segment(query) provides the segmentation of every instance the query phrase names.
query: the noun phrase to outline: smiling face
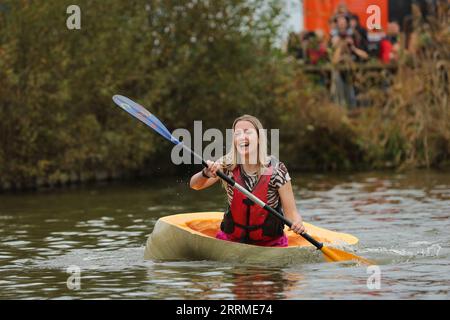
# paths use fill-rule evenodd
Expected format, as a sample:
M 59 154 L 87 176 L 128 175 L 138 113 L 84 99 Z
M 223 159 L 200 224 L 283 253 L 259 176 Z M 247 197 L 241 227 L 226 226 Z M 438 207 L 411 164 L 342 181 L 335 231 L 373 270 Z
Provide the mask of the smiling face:
M 258 147 L 258 132 L 252 123 L 248 121 L 243 120 L 237 122 L 234 128 L 234 142 L 236 149 L 238 153 L 241 157 L 241 159 L 256 159 L 250 162 L 251 164 L 257 161 Z
M 343 16 L 339 16 L 336 21 L 337 27 L 340 33 L 344 33 L 346 32 L 348 28 L 348 24 L 347 19 Z

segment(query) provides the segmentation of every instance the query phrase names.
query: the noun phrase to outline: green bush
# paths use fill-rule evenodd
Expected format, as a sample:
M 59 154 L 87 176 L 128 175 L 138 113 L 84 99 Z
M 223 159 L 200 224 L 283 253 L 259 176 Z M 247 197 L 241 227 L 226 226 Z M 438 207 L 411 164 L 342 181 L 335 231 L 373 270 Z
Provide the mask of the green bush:
M 438 166 L 449 162 L 450 147 L 448 93 L 448 27 L 438 21 L 422 31 L 428 44 L 419 49 L 418 57 L 400 65 L 400 71 L 388 93 L 380 92 L 371 95 L 383 97 L 374 107 L 363 110 L 358 119 L 349 119 L 345 110 L 331 103 L 325 88 L 320 88 L 302 72 L 301 67 L 274 45 L 278 41 L 280 28 L 285 18 L 281 1 L 271 0 L 142 0 L 76 1 L 81 9 L 81 30 L 66 29 L 67 8 L 73 2 L 64 0 L 30 1 L 5 0 L 0 7 L 0 184 L 22 186 L 90 179 L 104 172 L 111 176 L 138 171 L 167 173 L 175 167 L 168 162 L 168 143 L 115 106 L 110 98 L 115 94 L 123 94 L 139 102 L 160 117 L 170 129 L 183 128 L 192 129 L 194 120 L 202 120 L 204 128 L 228 129 L 235 118 L 245 113 L 259 117 L 267 129 L 280 128 L 281 137 L 280 157 L 290 168 L 330 170 L 376 167 Z
M 66 25 L 66 9 L 72 2 L 63 0 L 33 1 L 11 1 L 4 1 L 0 13 L 0 154 L 1 181 L 19 184 L 32 184 L 37 180 L 60 175 L 91 175 L 97 171 L 124 172 L 141 169 L 144 165 L 160 158 L 164 145 L 159 138 L 115 107 L 110 98 L 117 93 L 126 95 L 148 107 L 173 129 L 178 127 L 191 128 L 194 120 L 203 120 L 208 127 L 227 128 L 235 117 L 245 112 L 269 116 L 275 102 L 271 96 L 273 66 L 278 54 L 273 46 L 283 14 L 277 1 L 246 0 L 184 1 L 112 0 L 107 2 L 81 0 L 77 2 L 81 10 L 81 30 L 67 30 Z

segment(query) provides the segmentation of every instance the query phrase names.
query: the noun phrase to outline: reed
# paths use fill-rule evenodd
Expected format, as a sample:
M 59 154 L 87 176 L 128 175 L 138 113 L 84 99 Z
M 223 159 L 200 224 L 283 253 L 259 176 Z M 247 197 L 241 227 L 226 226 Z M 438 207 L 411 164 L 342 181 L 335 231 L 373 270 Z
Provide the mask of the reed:
M 449 13 L 449 5 L 441 2 L 437 8 L 436 15 L 425 20 L 420 14 L 420 10 L 414 10 L 414 18 L 415 30 L 413 37 L 417 39 L 417 46 L 411 52 L 406 52 L 399 63 L 398 70 L 391 80 L 392 84 L 387 91 L 377 90 L 371 94 L 372 108 L 365 109 L 355 124 L 355 129 L 362 138 L 361 145 L 365 152 L 367 162 L 371 163 L 376 167 L 395 167 L 401 169 L 415 167 L 439 167 L 448 166 L 450 158 L 450 118 L 449 93 L 450 31 L 448 27 Z

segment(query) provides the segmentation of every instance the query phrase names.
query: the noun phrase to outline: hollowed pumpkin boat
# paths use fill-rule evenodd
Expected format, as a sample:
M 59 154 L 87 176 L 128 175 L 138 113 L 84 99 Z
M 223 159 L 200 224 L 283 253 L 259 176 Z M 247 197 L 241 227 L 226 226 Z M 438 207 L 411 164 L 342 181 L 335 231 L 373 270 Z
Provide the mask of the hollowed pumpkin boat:
M 265 247 L 221 240 L 214 238 L 220 227 L 220 223 L 223 217 L 223 212 L 204 212 L 200 213 L 177 214 L 160 218 L 155 225 L 154 229 L 147 241 L 144 258 L 148 260 L 170 261 L 185 260 L 209 260 L 229 262 L 274 264 L 307 263 L 323 261 L 323 255 L 307 241 L 300 236 L 285 228 L 288 239 L 289 247 Z M 314 226 L 308 223 L 304 223 L 308 233 L 317 240 L 327 245 L 343 246 L 356 245 L 359 239 L 349 234 L 335 232 Z

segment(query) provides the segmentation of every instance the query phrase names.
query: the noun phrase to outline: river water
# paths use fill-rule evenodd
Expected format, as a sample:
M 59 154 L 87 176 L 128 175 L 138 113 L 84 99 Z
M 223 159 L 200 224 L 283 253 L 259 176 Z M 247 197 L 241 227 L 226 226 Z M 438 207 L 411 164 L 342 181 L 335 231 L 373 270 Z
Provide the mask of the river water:
M 297 205 L 306 221 L 331 230 L 353 234 L 360 239 L 360 244 L 354 249 L 357 254 L 376 261 L 378 266 L 369 268 L 346 263 L 316 263 L 271 267 L 202 261 L 161 262 L 143 260 L 144 246 L 148 235 L 159 217 L 175 213 L 205 211 L 221 211 L 225 202 L 223 190 L 219 186 L 203 191 L 189 190 L 187 183 L 176 178 L 145 182 L 101 184 L 47 191 L 0 195 L 0 299 L 294 299 L 450 299 L 450 173 L 426 171 L 403 174 L 381 172 L 334 175 L 292 174 Z

